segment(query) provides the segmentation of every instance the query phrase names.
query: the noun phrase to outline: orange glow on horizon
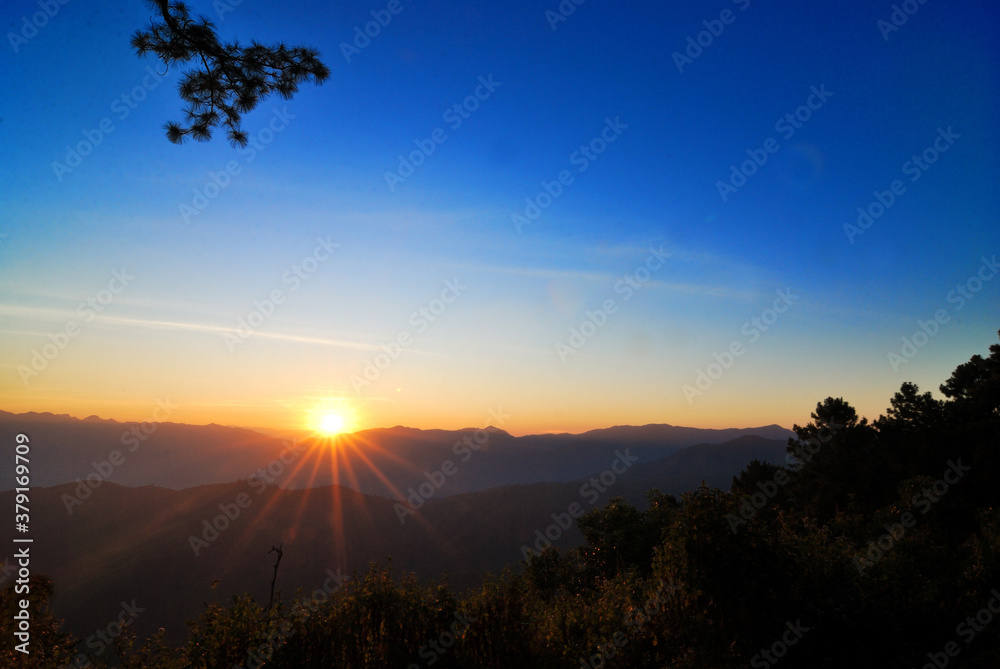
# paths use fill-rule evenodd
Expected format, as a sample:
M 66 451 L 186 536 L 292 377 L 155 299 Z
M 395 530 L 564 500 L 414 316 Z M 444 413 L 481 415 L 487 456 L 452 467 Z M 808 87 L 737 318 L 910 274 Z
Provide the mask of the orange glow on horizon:
M 343 405 L 334 407 L 322 405 L 303 411 L 274 409 L 266 410 L 184 404 L 161 421 L 194 425 L 216 424 L 274 433 L 311 435 L 329 439 L 332 445 L 344 436 L 366 430 L 401 426 L 424 430 L 453 430 L 483 427 L 485 416 L 466 415 L 458 417 L 407 410 L 399 411 L 366 411 L 364 415 Z M 794 422 L 802 425 L 810 421 L 809 414 L 818 400 L 802 401 L 794 409 L 774 412 L 758 406 L 739 412 L 693 411 L 656 415 L 638 412 L 623 416 L 610 411 L 595 410 L 585 417 L 562 412 L 554 416 L 545 416 L 535 409 L 529 414 L 515 415 L 499 428 L 515 436 L 554 433 L 578 433 L 621 425 L 670 424 L 676 426 L 710 429 L 758 427 L 774 423 L 790 429 Z M 44 406 L 8 401 L 0 409 L 11 413 L 44 412 L 69 415 L 80 420 L 92 415 L 125 423 L 155 420 L 152 409 L 115 403 L 70 403 Z M 873 417 L 860 406 L 856 406 L 860 413 Z

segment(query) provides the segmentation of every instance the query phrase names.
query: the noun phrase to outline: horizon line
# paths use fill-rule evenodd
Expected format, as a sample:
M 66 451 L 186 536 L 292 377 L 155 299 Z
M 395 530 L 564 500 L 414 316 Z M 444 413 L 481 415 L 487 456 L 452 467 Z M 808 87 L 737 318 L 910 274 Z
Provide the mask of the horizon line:
M 404 429 L 426 432 L 433 431 L 459 432 L 472 430 L 487 429 L 499 430 L 517 438 L 533 436 L 556 436 L 561 435 L 580 436 L 591 432 L 621 428 L 667 427 L 711 431 L 740 430 L 750 430 L 776 427 L 792 432 L 792 428 L 776 423 L 739 427 L 735 426 L 723 427 L 702 427 L 690 425 L 681 425 L 665 423 L 619 424 L 591 428 L 576 432 L 558 429 L 525 432 L 524 434 L 517 434 L 493 425 L 483 427 L 467 426 L 456 428 L 430 427 L 417 427 L 399 424 L 388 426 L 376 426 L 338 433 L 336 436 L 359 434 L 366 431 Z M 148 423 L 185 425 L 195 427 L 221 427 L 248 430 L 267 436 L 276 436 L 272 432 L 299 434 L 306 434 L 310 436 L 322 436 L 317 431 L 299 427 L 270 427 L 238 425 L 212 422 L 208 423 L 190 423 L 166 420 L 161 421 L 125 420 L 113 418 L 104 418 L 96 414 L 81 417 L 66 413 L 55 413 L 51 411 L 30 411 L 18 413 L 0 409 L 0 414 L 7 414 L 12 416 L 45 415 L 83 422 L 88 421 L 114 422 L 120 424 L 137 424 Z

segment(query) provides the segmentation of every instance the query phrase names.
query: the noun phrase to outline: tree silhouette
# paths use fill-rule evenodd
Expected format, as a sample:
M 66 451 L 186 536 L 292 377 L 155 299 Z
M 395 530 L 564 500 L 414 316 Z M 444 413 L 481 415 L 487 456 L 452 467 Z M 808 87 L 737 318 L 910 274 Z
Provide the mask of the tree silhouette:
M 991 355 L 986 358 L 976 354 L 967 362 L 956 368 L 949 379 L 939 387 L 941 391 L 947 398 L 954 400 L 964 419 L 987 420 L 1000 418 L 1000 345 L 994 343 L 990 348 Z
M 169 122 L 165 124 L 167 138 L 178 145 L 189 135 L 200 141 L 210 140 L 214 127 L 225 126 L 230 144 L 243 147 L 248 143 L 248 136 L 241 126 L 241 117 L 273 92 L 289 100 L 304 80 L 320 84 L 329 77 L 330 69 L 319 60 L 318 50 L 304 47 L 287 47 L 284 43 L 268 46 L 254 41 L 247 47 L 241 47 L 237 41 L 224 44 L 219 41 L 213 23 L 203 16 L 193 20 L 185 3 L 166 0 L 147 0 L 149 7 L 160 16 L 151 19 L 150 29 L 136 31 L 130 42 L 139 57 L 152 52 L 168 66 L 193 60 L 201 64 L 185 73 L 179 85 L 180 96 L 187 104 L 184 123 Z

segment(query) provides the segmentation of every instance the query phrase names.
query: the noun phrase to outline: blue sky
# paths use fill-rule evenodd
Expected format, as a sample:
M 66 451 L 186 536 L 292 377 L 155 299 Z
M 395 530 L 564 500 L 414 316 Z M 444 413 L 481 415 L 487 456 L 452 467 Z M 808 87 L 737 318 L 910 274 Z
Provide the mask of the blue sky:
M 161 125 L 181 117 L 177 74 L 151 58 L 135 58 L 128 37 L 150 19 L 144 2 L 100 6 L 69 0 L 34 33 L 23 22 L 45 9 L 37 1 L 4 4 L 0 120 L 5 156 L 0 192 L 0 391 L 5 408 L 140 420 L 165 396 L 179 404 L 174 421 L 298 427 L 318 411 L 350 413 L 354 426 L 456 427 L 482 423 L 489 409 L 502 406 L 515 433 L 655 422 L 711 426 L 803 423 L 822 397 L 842 395 L 874 418 L 905 379 L 932 390 L 959 364 L 996 340 L 999 281 L 988 280 L 959 310 L 948 294 L 1000 251 L 997 221 L 997 10 L 988 2 L 926 2 L 885 38 L 878 21 L 891 21 L 892 2 L 790 7 L 761 2 L 700 2 L 684 7 L 583 3 L 551 28 L 559 3 L 424 3 L 409 0 L 349 63 L 341 48 L 388 3 L 273 3 L 245 0 L 220 16 L 209 1 L 189 5 L 216 22 L 221 37 L 316 46 L 333 73 L 322 87 L 307 85 L 290 101 L 267 99 L 243 121 L 259 148 L 239 152 L 221 134 L 208 143 L 169 144 Z M 843 228 L 898 179 L 906 189 L 870 228 L 850 239 Z M 897 371 L 887 358 L 941 308 L 949 320 Z M 392 191 L 384 176 L 439 128 L 448 137 Z M 518 231 L 511 219 L 565 170 L 573 179 L 536 219 Z M 778 148 L 724 201 L 717 185 L 771 137 Z M 285 299 L 248 338 L 226 344 L 260 301 L 277 289 Z M 572 354 L 557 350 L 609 298 L 618 309 Z M 99 294 L 122 268 L 135 277 L 89 322 L 77 305 Z M 744 352 L 698 396 L 684 391 L 735 341 Z M 741 328 L 774 304 L 777 290 L 797 297 L 753 343 Z M 316 250 L 319 238 L 340 246 L 296 287 L 281 278 Z M 949 129 L 953 140 L 915 182 L 903 166 Z M 671 255 L 626 301 L 620 282 L 645 264 L 653 248 Z M 499 83 L 455 129 L 444 112 L 475 94 L 481 77 Z M 807 103 L 814 88 L 830 93 L 789 138 L 775 124 Z M 402 332 L 413 338 L 372 380 L 363 376 L 366 364 Z M 456 279 L 466 288 L 418 333 L 419 315 Z M 580 148 L 599 137 L 610 118 L 618 136 L 580 172 Z M 101 140 L 70 172 L 55 165 L 88 136 Z M 720 33 L 679 71 L 674 54 L 721 26 Z M 41 349 L 76 319 L 82 330 L 51 357 Z M 213 196 L 197 215 L 181 215 L 207 187 Z M 212 175 L 228 184 L 215 194 Z

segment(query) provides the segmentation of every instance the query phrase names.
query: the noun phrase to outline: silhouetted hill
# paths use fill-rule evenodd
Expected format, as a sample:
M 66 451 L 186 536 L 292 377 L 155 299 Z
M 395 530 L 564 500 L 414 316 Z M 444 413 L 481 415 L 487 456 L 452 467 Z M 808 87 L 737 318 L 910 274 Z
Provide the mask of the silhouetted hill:
M 449 576 L 457 587 L 471 586 L 488 571 L 496 571 L 521 559 L 520 545 L 533 541 L 533 531 L 553 523 L 550 514 L 563 512 L 575 500 L 588 510 L 611 499 L 607 493 L 593 506 L 580 499 L 578 483 L 542 484 L 502 488 L 430 502 L 402 524 L 392 501 L 336 486 L 295 490 L 250 487 L 246 481 L 176 491 L 155 487 L 131 488 L 105 483 L 69 515 L 62 498 L 74 494 L 75 484 L 32 489 L 32 572 L 49 576 L 56 585 L 54 609 L 72 631 L 85 636 L 116 618 L 122 601 L 134 602 L 147 611 L 138 617 L 138 632 L 146 635 L 165 625 L 174 639 L 182 638 L 184 619 L 198 616 L 205 602 L 225 603 L 231 595 L 247 591 L 266 603 L 274 556 L 269 550 L 283 541 L 283 554 L 277 588 L 290 595 L 299 587 L 312 591 L 326 580 L 326 570 L 363 573 L 370 562 L 391 557 L 394 564 L 423 578 Z M 573 527 L 558 544 L 568 546 L 579 541 L 579 533 Z M 0 492 L 0 503 L 13 509 L 13 491 Z M 225 530 L 206 530 L 205 520 Z M 191 536 L 206 542 L 193 547 Z M 14 576 L 1 575 L 0 586 Z M 10 562 L 13 550 L 1 555 Z
M 148 610 L 138 620 L 140 634 L 166 625 L 174 639 L 183 634 L 183 619 L 196 616 L 207 602 L 224 603 L 231 594 L 247 591 L 266 601 L 274 554 L 267 555 L 272 546 L 285 542 L 278 587 L 288 595 L 300 587 L 311 591 L 323 584 L 326 569 L 363 572 L 371 561 L 392 557 L 394 564 L 423 578 L 448 577 L 459 588 L 476 584 L 486 572 L 496 572 L 522 558 L 521 546 L 535 547 L 539 534 L 561 518 L 565 521 L 573 503 L 582 513 L 600 507 L 617 495 L 639 504 L 651 486 L 676 495 L 707 481 L 727 483 L 749 461 L 775 452 L 778 443 L 753 436 L 726 443 L 697 445 L 655 462 L 632 464 L 607 487 L 588 483 L 613 463 L 609 460 L 580 480 L 496 487 L 488 490 L 428 499 L 414 512 L 391 500 L 338 486 L 284 489 L 247 480 L 175 490 L 152 486 L 126 487 L 106 482 L 81 499 L 80 492 L 90 490 L 77 483 L 32 488 L 33 573 L 45 573 L 58 584 L 53 605 L 74 632 L 87 636 L 96 622 L 114 620 L 124 599 Z M 555 545 L 565 548 L 579 544 L 581 535 L 574 526 L 559 530 Z M 0 505 L 12 506 L 13 491 L 0 492 Z M 417 452 L 421 437 L 435 440 L 422 432 L 406 443 Z M 205 527 L 215 519 L 217 528 Z
M 576 435 L 565 435 L 578 440 L 589 440 L 612 441 L 625 444 L 644 445 L 657 442 L 668 442 L 686 445 L 701 443 L 719 443 L 740 437 L 750 435 L 773 439 L 786 439 L 794 435 L 791 431 L 774 424 L 757 428 L 735 428 L 713 429 L 682 427 L 665 424 L 650 424 L 642 426 L 617 426 L 592 430 Z
M 139 424 L 105 420 L 92 416 L 82 420 L 64 414 L 38 413 L 14 414 L 0 411 L 0 437 L 10 444 L 18 432 L 25 432 L 31 438 L 32 484 L 36 486 L 50 486 L 82 479 L 95 472 L 95 465 L 107 462 L 114 451 L 119 451 L 124 463 L 112 469 L 108 480 L 127 486 L 156 485 L 177 489 L 212 483 L 229 482 L 250 476 L 258 466 L 265 465 L 280 453 L 282 440 L 244 429 L 212 425 L 199 426 L 167 422 Z M 12 461 L 0 463 L 0 489 L 9 489 L 13 486 Z
M 776 440 L 751 435 L 747 435 L 719 444 L 700 444 L 683 449 L 668 457 L 642 466 L 638 476 L 651 479 L 669 480 L 671 477 L 700 475 L 708 486 L 729 489 L 732 477 L 740 473 L 748 463 L 755 459 L 784 466 L 787 444 L 787 440 Z M 681 486 L 686 490 L 695 486 Z
M 275 484 L 297 488 L 341 484 L 364 493 L 399 499 L 451 462 L 455 468 L 434 496 L 439 497 L 509 485 L 543 482 L 568 482 L 606 469 L 624 447 L 642 463 L 653 462 L 694 444 L 717 443 L 744 436 L 786 439 L 793 434 L 775 425 L 758 428 L 713 430 L 666 425 L 618 426 L 579 434 L 535 435 L 515 437 L 500 429 L 424 430 L 400 426 L 365 430 L 331 439 L 308 437 L 292 463 L 274 464 L 285 448 L 283 440 L 249 430 L 217 425 L 200 426 L 172 423 L 124 423 L 92 417 L 82 420 L 63 415 L 0 412 L 0 438 L 12 442 L 16 432 L 28 432 L 33 444 L 33 485 L 48 486 L 71 482 L 99 472 L 108 481 L 128 486 L 156 485 L 174 489 L 236 481 L 272 464 Z M 0 462 L 0 490 L 12 487 L 12 460 Z M 105 464 L 117 450 L 123 463 L 112 468 Z

